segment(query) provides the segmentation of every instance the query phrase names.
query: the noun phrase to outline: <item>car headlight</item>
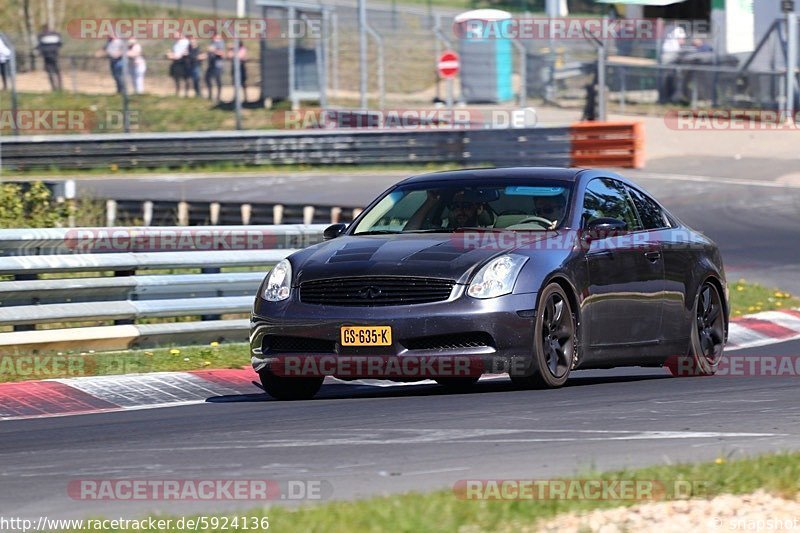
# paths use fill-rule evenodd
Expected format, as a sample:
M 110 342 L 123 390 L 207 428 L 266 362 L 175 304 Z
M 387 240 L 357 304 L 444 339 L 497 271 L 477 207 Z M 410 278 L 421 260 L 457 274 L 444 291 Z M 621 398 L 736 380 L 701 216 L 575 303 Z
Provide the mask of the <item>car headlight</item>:
M 263 294 L 264 299 L 268 301 L 275 302 L 286 300 L 290 296 L 291 288 L 292 271 L 290 262 L 286 259 L 279 262 L 271 271 L 268 276 L 265 288 Z
M 528 258 L 519 255 L 509 254 L 495 258 L 480 269 L 468 287 L 467 294 L 472 297 L 483 299 L 492 298 L 511 293 L 519 273 Z

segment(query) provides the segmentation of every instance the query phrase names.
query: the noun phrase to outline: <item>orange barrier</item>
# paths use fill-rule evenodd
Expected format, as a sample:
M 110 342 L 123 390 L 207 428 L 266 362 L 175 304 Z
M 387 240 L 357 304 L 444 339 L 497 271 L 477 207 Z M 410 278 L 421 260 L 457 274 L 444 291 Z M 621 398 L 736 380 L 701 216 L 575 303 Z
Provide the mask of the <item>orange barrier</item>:
M 570 125 L 571 153 L 572 165 L 578 167 L 609 167 L 642 168 L 644 164 L 644 127 L 642 122 L 580 122 Z

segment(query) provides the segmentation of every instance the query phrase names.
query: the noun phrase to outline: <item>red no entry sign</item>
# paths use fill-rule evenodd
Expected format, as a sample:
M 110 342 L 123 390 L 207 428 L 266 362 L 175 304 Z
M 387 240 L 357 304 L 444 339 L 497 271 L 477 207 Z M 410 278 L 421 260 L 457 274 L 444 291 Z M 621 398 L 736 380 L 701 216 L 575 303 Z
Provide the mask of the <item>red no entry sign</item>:
M 453 78 L 459 71 L 460 63 L 458 54 L 452 51 L 445 51 L 439 58 L 437 65 L 439 75 L 443 78 Z

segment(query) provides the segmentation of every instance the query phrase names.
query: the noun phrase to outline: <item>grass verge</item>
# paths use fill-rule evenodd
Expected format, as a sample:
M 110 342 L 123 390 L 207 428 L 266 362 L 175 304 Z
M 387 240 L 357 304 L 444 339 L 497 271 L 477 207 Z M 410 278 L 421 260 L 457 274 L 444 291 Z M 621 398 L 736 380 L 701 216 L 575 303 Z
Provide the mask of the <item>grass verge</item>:
M 351 531 L 377 532 L 384 531 L 454 531 L 515 530 L 562 513 L 634 505 L 637 501 L 586 499 L 529 500 L 511 501 L 460 499 L 451 489 L 427 493 L 411 493 L 354 501 L 334 502 L 297 508 L 261 507 L 237 514 L 240 518 L 269 517 L 270 530 L 285 531 L 346 532 Z M 709 498 L 721 494 L 746 494 L 761 489 L 781 497 L 794 497 L 800 488 L 800 453 L 782 453 L 735 460 L 720 457 L 712 462 L 671 466 L 664 465 L 605 473 L 581 472 L 572 479 L 589 480 L 633 480 L 656 481 L 667 488 L 676 486 L 676 482 L 693 487 L 692 498 Z M 221 527 L 198 529 L 202 531 L 218 531 Z M 226 531 L 247 531 L 247 527 L 235 528 Z M 165 528 L 169 532 L 179 532 L 179 528 Z M 227 516 L 230 525 L 234 515 L 216 515 Z M 107 529 L 104 531 L 132 531 L 120 529 Z
M 766 287 L 755 283 L 748 283 L 743 278 L 733 283 L 729 283 L 729 295 L 731 307 L 731 316 L 734 317 L 766 311 L 795 308 L 800 307 L 800 299 L 785 291 L 778 289 Z

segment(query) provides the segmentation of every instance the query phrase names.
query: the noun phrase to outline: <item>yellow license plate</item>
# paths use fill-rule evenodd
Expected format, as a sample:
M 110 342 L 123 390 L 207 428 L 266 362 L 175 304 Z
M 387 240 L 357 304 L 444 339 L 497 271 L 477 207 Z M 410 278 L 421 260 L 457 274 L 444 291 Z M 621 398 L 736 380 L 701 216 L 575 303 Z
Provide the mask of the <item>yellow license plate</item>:
M 387 346 L 392 344 L 391 331 L 391 326 L 342 326 L 340 337 L 342 346 Z

